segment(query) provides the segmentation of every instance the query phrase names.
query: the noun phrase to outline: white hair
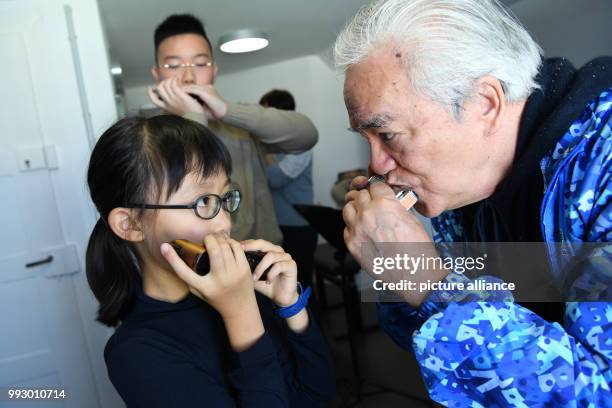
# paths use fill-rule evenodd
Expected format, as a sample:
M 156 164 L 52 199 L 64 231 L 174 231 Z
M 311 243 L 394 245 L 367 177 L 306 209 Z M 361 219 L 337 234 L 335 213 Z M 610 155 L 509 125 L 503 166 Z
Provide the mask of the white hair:
M 375 51 L 388 45 L 393 46 L 400 55 L 413 89 L 433 101 L 446 106 L 458 119 L 464 102 L 473 94 L 474 81 L 483 76 L 490 75 L 500 80 L 507 102 L 515 102 L 526 98 L 539 87 L 535 80 L 541 63 L 542 50 L 525 29 L 497 0 L 381 0 L 361 9 L 338 36 L 334 46 L 335 67 L 343 70 L 361 62 Z

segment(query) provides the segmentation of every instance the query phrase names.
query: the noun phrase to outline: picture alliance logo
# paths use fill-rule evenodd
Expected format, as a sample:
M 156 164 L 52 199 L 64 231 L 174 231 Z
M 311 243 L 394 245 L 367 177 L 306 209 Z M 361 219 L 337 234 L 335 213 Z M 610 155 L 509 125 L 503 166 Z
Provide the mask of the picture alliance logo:
M 421 255 L 417 257 L 411 256 L 407 254 L 397 254 L 391 257 L 377 257 L 373 258 L 372 273 L 379 275 L 387 271 L 405 271 L 414 274 L 418 271 L 429 270 L 450 270 L 460 274 L 471 271 L 481 271 L 485 269 L 485 262 L 487 255 L 486 253 L 478 257 L 436 257 Z

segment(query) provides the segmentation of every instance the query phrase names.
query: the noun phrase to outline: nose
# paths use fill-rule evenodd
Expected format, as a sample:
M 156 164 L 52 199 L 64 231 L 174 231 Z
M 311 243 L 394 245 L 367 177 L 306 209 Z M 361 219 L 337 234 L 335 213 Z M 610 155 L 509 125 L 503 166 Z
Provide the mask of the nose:
M 181 79 L 181 83 L 184 85 L 194 84 L 195 82 L 195 76 L 193 72 L 193 68 L 191 67 L 184 67 L 182 70 Z
M 384 175 L 395 169 L 397 167 L 397 163 L 393 157 L 386 151 L 381 141 L 376 138 L 369 138 L 370 150 L 370 163 L 369 168 L 377 174 Z
M 217 215 L 213 219 L 209 220 L 211 228 L 210 231 L 212 233 L 224 233 L 230 236 L 231 224 L 231 216 L 228 212 L 223 209 L 221 209 Z

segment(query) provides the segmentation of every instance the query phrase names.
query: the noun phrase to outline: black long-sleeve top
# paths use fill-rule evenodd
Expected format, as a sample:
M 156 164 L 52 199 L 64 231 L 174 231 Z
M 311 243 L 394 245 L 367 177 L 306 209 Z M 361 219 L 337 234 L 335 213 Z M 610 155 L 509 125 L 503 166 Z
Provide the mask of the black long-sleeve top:
M 266 333 L 252 346 L 243 352 L 236 352 L 231 348 L 222 319 L 212 307 L 192 294 L 175 304 L 153 299 L 145 295 L 140 288 L 133 307 L 106 345 L 104 356 L 111 381 L 128 407 L 283 407 L 317 407 L 333 397 L 335 390 L 335 374 L 329 349 L 312 317 L 307 329 L 301 333 L 292 332 L 283 320 L 273 313 L 272 304 L 268 299 L 258 294 L 257 299 Z

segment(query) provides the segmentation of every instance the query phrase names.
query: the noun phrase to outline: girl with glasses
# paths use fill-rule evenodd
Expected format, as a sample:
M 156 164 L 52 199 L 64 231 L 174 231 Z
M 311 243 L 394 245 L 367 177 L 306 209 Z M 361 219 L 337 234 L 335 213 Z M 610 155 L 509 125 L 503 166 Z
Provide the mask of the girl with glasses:
M 242 406 L 247 407 L 321 406 L 334 395 L 335 378 L 329 350 L 306 305 L 310 290 L 298 291 L 296 263 L 282 248 L 262 240 L 236 241 L 230 238 L 231 214 L 239 209 L 241 194 L 231 183 L 231 159 L 224 145 L 204 126 L 177 116 L 166 115 L 149 118 L 133 117 L 120 120 L 103 134 L 93 150 L 88 170 L 88 183 L 92 199 L 100 214 L 87 247 L 86 265 L 88 282 L 99 303 L 98 321 L 117 328 L 106 346 L 104 355 L 110 379 L 128 406 L 165 407 L 208 407 Z M 168 243 L 177 238 L 205 244 L 210 260 L 210 273 L 199 276 L 183 262 Z M 262 251 L 266 253 L 259 265 L 251 271 L 244 251 Z M 266 281 L 258 279 L 268 269 Z

